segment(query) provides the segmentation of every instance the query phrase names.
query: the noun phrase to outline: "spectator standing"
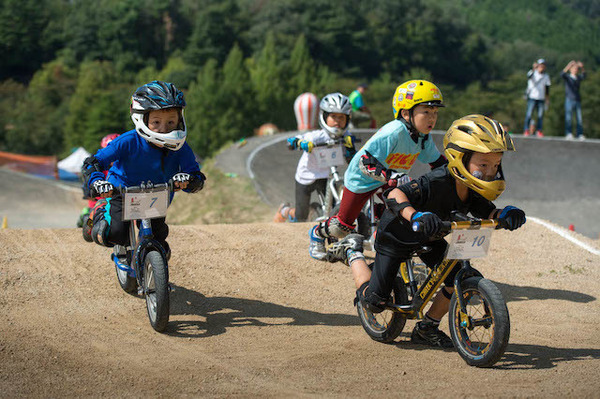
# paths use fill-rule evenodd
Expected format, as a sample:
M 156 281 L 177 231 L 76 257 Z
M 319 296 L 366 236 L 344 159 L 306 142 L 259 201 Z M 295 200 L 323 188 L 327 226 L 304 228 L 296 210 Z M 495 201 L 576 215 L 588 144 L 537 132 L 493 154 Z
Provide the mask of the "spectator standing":
M 526 95 L 527 97 L 527 105 L 525 121 L 523 131 L 523 136 L 530 136 L 529 128 L 534 109 L 537 109 L 537 118 L 536 135 L 543 138 L 543 119 L 545 110 L 549 104 L 549 91 L 551 83 L 549 75 L 546 72 L 546 64 L 544 59 L 541 58 L 534 62 L 532 68 L 527 74 L 528 79 Z
M 572 123 L 572 115 L 575 111 L 577 125 L 576 130 L 576 137 L 581 140 L 585 139 L 583 133 L 580 88 L 580 83 L 585 77 L 584 64 L 579 61 L 571 60 L 565 67 L 561 73 L 561 76 L 565 82 L 565 133 L 566 139 L 573 140 Z
M 357 128 L 360 122 L 369 121 L 372 126 L 373 124 L 373 120 L 371 112 L 367 106 L 365 105 L 363 96 L 367 89 L 368 89 L 368 85 L 365 83 L 360 83 L 357 87 L 348 97 L 352 106 L 351 121 L 352 127 Z

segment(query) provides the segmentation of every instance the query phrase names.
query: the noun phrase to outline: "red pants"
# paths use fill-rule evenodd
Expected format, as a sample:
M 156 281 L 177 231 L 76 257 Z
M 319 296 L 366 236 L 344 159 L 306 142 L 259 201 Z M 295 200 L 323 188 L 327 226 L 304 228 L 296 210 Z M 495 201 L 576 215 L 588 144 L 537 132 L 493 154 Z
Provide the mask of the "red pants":
M 356 194 L 344 187 L 342 201 L 341 199 L 340 209 L 336 217 L 344 224 L 348 226 L 352 226 L 360 213 L 363 207 L 373 193 L 375 193 L 380 188 L 369 192 Z

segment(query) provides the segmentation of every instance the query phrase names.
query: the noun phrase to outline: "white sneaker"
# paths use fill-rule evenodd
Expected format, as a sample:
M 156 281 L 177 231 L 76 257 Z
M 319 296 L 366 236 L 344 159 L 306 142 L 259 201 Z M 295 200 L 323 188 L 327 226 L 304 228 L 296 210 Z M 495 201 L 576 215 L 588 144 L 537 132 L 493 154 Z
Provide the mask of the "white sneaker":
M 579 136 L 578 135 L 578 140 L 583 141 L 585 140 L 585 136 L 583 134 Z
M 313 226 L 309 233 L 310 242 L 309 251 L 309 255 L 313 258 L 319 260 L 323 260 L 327 255 L 324 239 L 316 235 L 315 231 L 318 226 Z
M 573 140 L 574 138 L 572 133 L 568 133 L 565 137 L 567 140 Z

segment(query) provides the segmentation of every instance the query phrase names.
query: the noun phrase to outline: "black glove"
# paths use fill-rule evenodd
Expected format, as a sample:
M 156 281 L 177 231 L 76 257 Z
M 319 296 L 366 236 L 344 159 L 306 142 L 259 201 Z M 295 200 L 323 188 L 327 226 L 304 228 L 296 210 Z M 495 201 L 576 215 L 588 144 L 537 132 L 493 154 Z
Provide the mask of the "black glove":
M 112 184 L 104 180 L 97 180 L 92 183 L 92 194 L 94 194 L 94 197 L 98 196 L 105 197 L 109 196 L 108 194 L 113 191 L 114 188 Z
M 413 231 L 421 232 L 425 235 L 429 237 L 433 236 L 440 232 L 442 228 L 443 224 L 442 220 L 435 214 L 430 212 L 415 212 L 411 218 L 411 222 L 413 226 Z
M 526 221 L 526 217 L 524 211 L 516 207 L 512 206 L 507 206 L 502 209 L 498 218 L 500 223 L 500 226 L 511 231 L 516 229 L 523 225 Z

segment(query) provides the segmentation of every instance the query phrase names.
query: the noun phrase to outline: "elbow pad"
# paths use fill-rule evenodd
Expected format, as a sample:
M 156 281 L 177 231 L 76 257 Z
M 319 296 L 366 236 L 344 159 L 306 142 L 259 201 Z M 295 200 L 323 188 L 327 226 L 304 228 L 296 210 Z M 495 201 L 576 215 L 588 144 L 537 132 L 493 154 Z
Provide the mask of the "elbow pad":
M 363 174 L 383 183 L 387 183 L 389 179 L 388 178 L 388 171 L 383 164 L 367 151 L 364 152 L 366 153 L 360 157 L 359 164 L 359 169 Z
M 84 186 L 89 188 L 89 184 L 92 177 L 94 173 L 99 173 L 103 175 L 99 177 L 104 178 L 103 174 L 103 170 L 99 162 L 95 156 L 90 156 L 84 160 L 81 171 L 84 182 Z

